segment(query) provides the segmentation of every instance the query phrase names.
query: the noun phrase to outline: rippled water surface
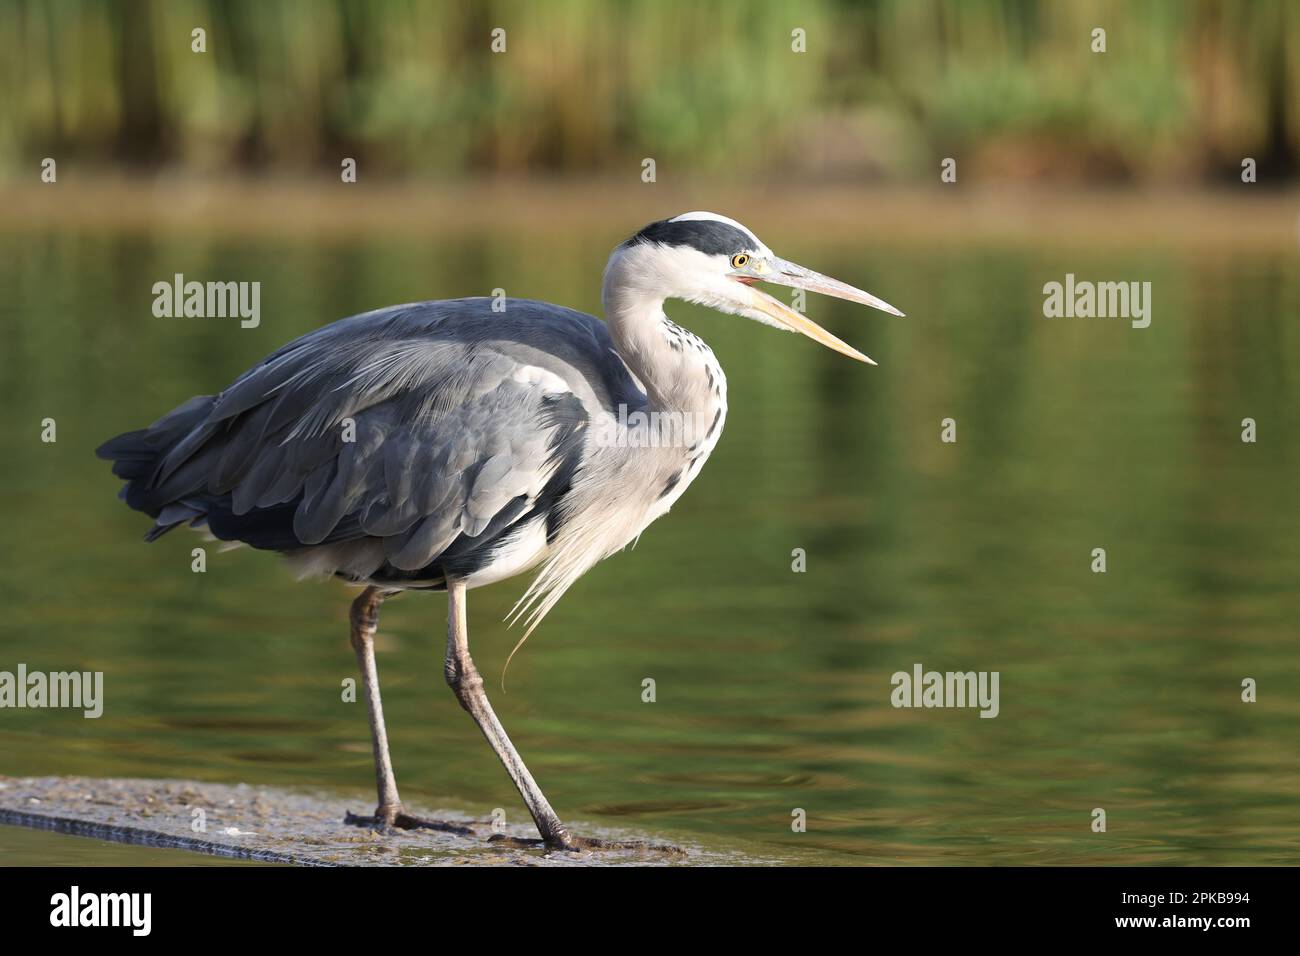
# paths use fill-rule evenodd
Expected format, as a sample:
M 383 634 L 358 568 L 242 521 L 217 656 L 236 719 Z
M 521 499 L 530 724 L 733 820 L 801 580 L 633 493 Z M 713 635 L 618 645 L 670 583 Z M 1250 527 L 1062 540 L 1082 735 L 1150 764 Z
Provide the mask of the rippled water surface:
M 514 660 L 505 694 L 497 678 L 516 635 L 501 624 L 522 579 L 471 594 L 471 641 L 501 717 L 558 811 L 578 822 L 636 829 L 769 859 L 830 864 L 1294 863 L 1300 855 L 1300 598 L 1299 298 L 1293 250 L 1248 253 L 865 244 L 777 243 L 777 223 L 765 237 L 784 254 L 871 290 L 909 313 L 901 320 L 809 296 L 809 313 L 881 363 L 869 369 L 789 335 L 680 304 L 668 311 L 711 343 L 729 373 L 731 411 L 719 450 L 671 515 L 578 584 Z M 142 544 L 148 521 L 115 501 L 116 482 L 90 452 L 104 437 L 145 424 L 193 394 L 213 392 L 283 341 L 338 317 L 399 301 L 490 292 L 495 287 L 598 312 L 599 274 L 616 233 L 556 243 L 195 239 L 44 232 L 0 235 L 0 438 L 6 462 L 0 472 L 0 670 L 103 670 L 107 707 L 98 721 L 65 711 L 0 710 L 0 774 L 147 776 L 339 789 L 369 808 L 371 772 L 364 706 L 340 701 L 340 682 L 354 674 L 342 584 L 294 581 L 267 553 L 210 551 L 206 574 L 190 572 L 191 533 Z M 408 798 L 475 813 L 525 813 L 505 775 L 442 681 L 443 598 L 406 594 L 383 609 L 379 662 L 399 784 Z M 1066 275 L 1153 282 L 1153 323 L 1143 331 L 1119 321 L 1043 318 L 1041 286 Z M 892 708 L 890 676 L 919 662 L 928 669 L 999 671 L 1000 714 Z M 152 317 L 152 283 L 172 277 L 261 280 L 261 323 Z M 151 860 L 146 851 L 0 827 L 0 863 Z M 940 442 L 941 419 L 956 420 L 957 443 Z M 1093 548 L 1106 548 L 1107 573 L 1090 572 Z M 56 419 L 57 443 L 40 442 L 42 419 Z M 1241 702 L 1243 678 L 1258 682 L 1258 703 Z M 1258 442 L 1240 441 L 1244 417 L 1257 421 Z M 1089 829 L 1096 807 L 1107 810 L 1107 833 Z M 794 810 L 807 811 L 807 833 L 791 832 Z M 792 572 L 792 550 L 806 549 L 806 572 Z M 642 702 L 644 679 L 655 680 L 656 701 Z

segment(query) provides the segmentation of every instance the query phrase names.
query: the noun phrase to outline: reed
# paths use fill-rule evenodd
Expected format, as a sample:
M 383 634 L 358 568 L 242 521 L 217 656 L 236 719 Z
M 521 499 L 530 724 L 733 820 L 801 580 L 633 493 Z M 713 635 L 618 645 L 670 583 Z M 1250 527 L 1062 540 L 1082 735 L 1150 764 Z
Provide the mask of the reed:
M 585 173 L 637 167 L 642 157 L 654 156 L 661 177 L 806 172 L 827 176 L 937 177 L 937 157 L 959 154 L 998 173 L 1135 179 L 1228 177 L 1246 154 L 1284 175 L 1294 170 L 1300 132 L 1300 9 L 1281 0 L 1241 3 L 1181 0 L 1050 2 L 1026 0 L 621 0 L 481 0 L 474 2 L 323 0 L 9 0 L 0 7 L 0 170 L 18 175 L 49 154 L 89 165 L 174 166 L 205 170 L 337 170 L 341 155 L 358 157 L 368 175 L 452 177 L 470 173 Z M 507 51 L 493 55 L 489 45 L 493 27 L 507 29 Z M 1089 51 L 1090 30 L 1107 29 L 1107 53 Z M 791 52 L 791 29 L 807 31 L 807 53 Z M 207 53 L 191 52 L 193 28 L 207 30 Z

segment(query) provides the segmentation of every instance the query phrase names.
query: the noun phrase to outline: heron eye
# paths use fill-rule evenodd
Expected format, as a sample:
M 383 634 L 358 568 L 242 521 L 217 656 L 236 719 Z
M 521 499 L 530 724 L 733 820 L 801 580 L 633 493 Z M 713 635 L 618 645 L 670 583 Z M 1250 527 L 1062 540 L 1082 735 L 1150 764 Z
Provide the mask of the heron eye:
M 749 263 L 750 255 L 743 253 L 738 253 L 731 258 L 731 264 L 733 268 L 738 269 L 745 267 Z

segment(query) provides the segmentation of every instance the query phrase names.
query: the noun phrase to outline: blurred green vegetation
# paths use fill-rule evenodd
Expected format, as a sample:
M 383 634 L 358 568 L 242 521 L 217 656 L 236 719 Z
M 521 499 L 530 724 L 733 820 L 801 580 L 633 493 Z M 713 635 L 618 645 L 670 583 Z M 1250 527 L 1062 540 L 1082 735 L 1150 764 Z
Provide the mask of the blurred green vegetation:
M 1293 175 L 1300 146 L 1300 7 L 1282 0 L 1039 3 L 1032 0 L 773 0 L 745 4 L 726 0 L 586 0 L 368 3 L 361 0 L 133 0 L 7 0 L 0 8 L 0 170 L 29 170 L 50 154 L 86 164 L 247 171 L 337 171 L 341 156 L 357 157 L 368 175 L 448 177 L 473 173 L 578 173 L 627 168 L 652 155 L 664 176 L 775 172 L 846 178 L 932 178 L 942 156 L 963 156 L 963 172 L 1018 178 L 1206 180 L 1237 175 L 1243 154 L 1257 158 L 1263 181 Z M 1090 52 L 1093 28 L 1107 30 L 1107 53 Z M 207 31 L 207 53 L 191 52 L 191 29 Z M 491 31 L 506 29 L 507 51 L 491 53 Z M 806 53 L 792 53 L 791 30 L 806 30 Z

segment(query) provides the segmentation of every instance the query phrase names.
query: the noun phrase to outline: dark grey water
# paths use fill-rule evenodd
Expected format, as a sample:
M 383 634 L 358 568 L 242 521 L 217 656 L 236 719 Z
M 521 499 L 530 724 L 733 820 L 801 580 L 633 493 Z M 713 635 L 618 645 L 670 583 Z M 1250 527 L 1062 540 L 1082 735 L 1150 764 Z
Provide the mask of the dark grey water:
M 868 369 L 796 337 L 680 304 L 668 311 L 712 343 L 729 374 L 732 409 L 720 449 L 674 512 L 576 586 L 513 662 L 507 695 L 495 680 L 516 637 L 500 621 L 525 584 L 522 579 L 472 593 L 471 639 L 500 716 L 561 815 L 774 858 L 823 863 L 1294 863 L 1300 855 L 1300 676 L 1296 652 L 1300 602 L 1300 403 L 1300 293 L 1293 250 L 1244 254 L 866 245 L 850 253 L 843 243 L 778 251 L 875 292 L 910 313 L 901 320 L 810 297 L 809 313 L 881 363 Z M 533 244 L 207 240 L 12 232 L 0 236 L 0 439 L 6 461 L 0 473 L 0 669 L 103 670 L 107 706 L 98 721 L 65 711 L 0 710 L 0 773 L 177 777 L 341 789 L 369 807 L 371 771 L 363 705 L 340 702 L 340 683 L 354 673 L 346 631 L 347 589 L 335 583 L 295 583 L 268 554 L 210 551 L 206 574 L 190 573 L 192 534 L 141 543 L 147 521 L 115 501 L 116 483 L 90 452 L 105 437 L 149 422 L 190 395 L 215 391 L 275 346 L 330 319 L 396 302 L 488 292 L 495 287 L 598 312 L 599 272 L 616 235 L 544 249 Z M 505 775 L 441 680 L 443 600 L 411 594 L 389 603 L 383 615 L 380 666 L 399 782 L 409 798 L 477 813 L 525 814 Z M 1041 286 L 1065 276 L 1153 282 L 1153 324 L 1041 317 Z M 999 671 L 1001 714 L 892 708 L 890 676 L 919 662 L 929 669 Z M 262 281 L 261 322 L 153 318 L 151 284 L 180 272 L 190 278 Z M 121 860 L 92 841 L 0 831 L 4 862 Z M 958 442 L 939 442 L 941 419 L 956 419 Z M 1241 442 L 1242 418 L 1257 419 L 1259 441 Z M 1240 701 L 1242 679 L 1258 681 L 1258 703 Z M 41 443 L 42 419 L 56 419 L 57 443 Z M 1107 549 L 1107 573 L 1089 571 L 1096 547 Z M 1090 831 L 1096 807 L 1107 810 L 1107 833 Z M 807 833 L 791 832 L 793 810 L 807 811 Z M 794 548 L 806 549 L 807 572 L 791 572 Z M 641 702 L 644 678 L 656 680 L 657 702 Z

